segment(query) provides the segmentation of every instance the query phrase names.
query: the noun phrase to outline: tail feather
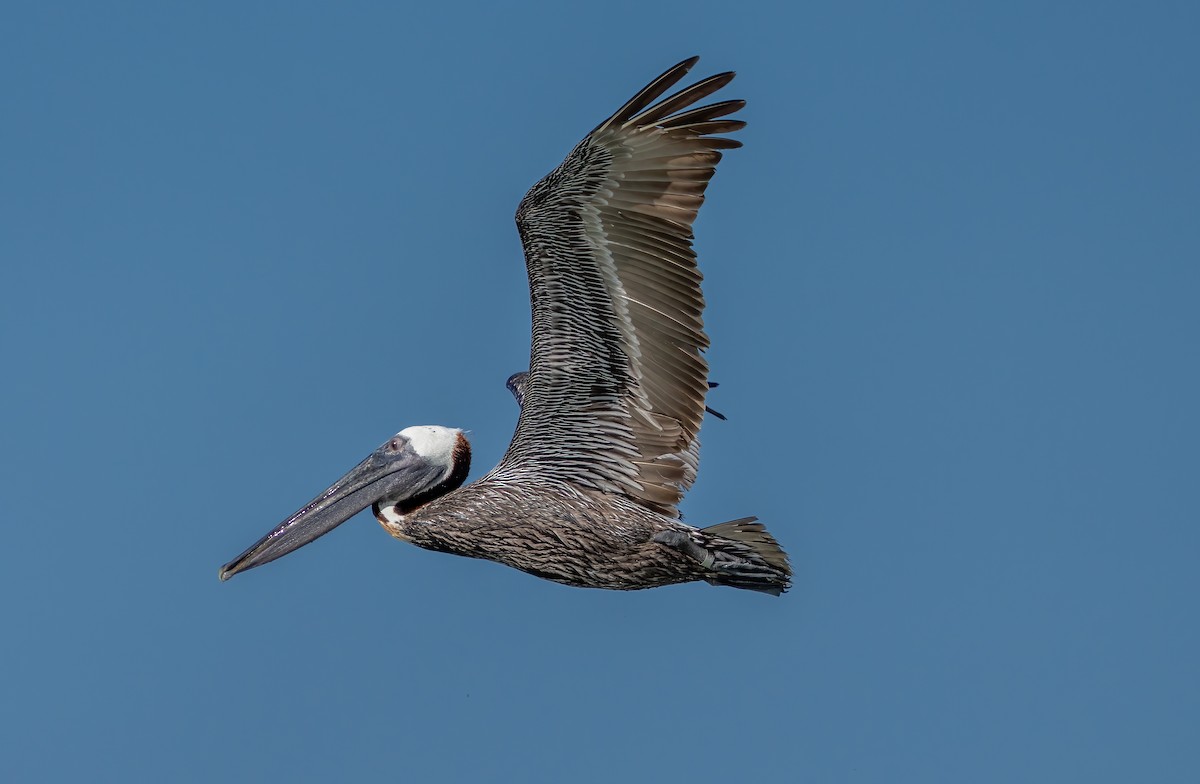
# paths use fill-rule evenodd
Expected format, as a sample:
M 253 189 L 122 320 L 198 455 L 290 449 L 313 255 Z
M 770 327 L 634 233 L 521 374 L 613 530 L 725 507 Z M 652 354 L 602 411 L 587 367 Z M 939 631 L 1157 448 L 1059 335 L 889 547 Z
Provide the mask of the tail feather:
M 713 555 L 711 564 L 706 564 L 711 572 L 707 582 L 716 585 L 725 585 L 759 591 L 778 596 L 790 588 L 792 572 L 787 556 L 774 538 L 755 517 L 747 517 L 701 529 L 705 540 L 703 544 Z

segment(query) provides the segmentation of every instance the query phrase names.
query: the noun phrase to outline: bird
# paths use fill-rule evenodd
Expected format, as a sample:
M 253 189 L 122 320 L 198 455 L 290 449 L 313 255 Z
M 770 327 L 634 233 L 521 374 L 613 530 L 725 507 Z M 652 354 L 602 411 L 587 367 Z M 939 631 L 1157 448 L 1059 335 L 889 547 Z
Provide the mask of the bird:
M 727 135 L 747 125 L 730 117 L 746 105 L 736 98 L 695 106 L 731 82 L 734 72 L 718 73 L 662 97 L 685 77 L 700 58 L 693 56 L 664 71 L 585 136 L 555 169 L 536 183 L 521 200 L 516 215 L 530 289 L 532 329 L 529 370 L 508 379 L 521 411 L 511 443 L 497 467 L 466 486 L 472 451 L 463 430 L 434 424 L 403 428 L 332 485 L 219 570 L 221 580 L 275 560 L 315 540 L 368 507 L 390 536 L 430 550 L 493 561 L 563 585 L 630 591 L 700 581 L 779 596 L 791 586 L 792 570 L 786 553 L 755 516 L 699 528 L 684 522 L 677 506 L 697 477 L 700 427 L 706 409 L 708 340 L 703 324 L 704 299 L 691 229 L 723 151 L 743 146 Z

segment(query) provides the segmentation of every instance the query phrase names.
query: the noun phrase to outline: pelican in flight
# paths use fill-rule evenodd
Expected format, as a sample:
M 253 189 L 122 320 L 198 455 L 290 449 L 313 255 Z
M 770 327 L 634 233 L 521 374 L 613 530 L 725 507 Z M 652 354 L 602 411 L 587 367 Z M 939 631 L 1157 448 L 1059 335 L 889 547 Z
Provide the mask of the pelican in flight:
M 658 100 L 684 77 L 699 58 L 692 57 L 665 71 L 586 136 L 559 166 L 528 190 L 515 217 L 525 253 L 532 305 L 532 341 L 529 370 L 509 380 L 521 409 L 515 434 L 499 466 L 465 488 L 471 450 L 462 430 L 439 426 L 409 426 L 393 436 L 340 479 L 219 571 L 222 580 L 290 553 L 326 533 L 368 506 L 389 535 L 427 549 L 495 561 L 543 578 L 572 586 L 628 590 L 699 581 L 779 595 L 790 586 L 791 566 L 775 539 L 752 516 L 699 529 L 683 523 L 676 507 L 697 476 L 700 430 L 708 387 L 701 278 L 692 246 L 692 226 L 723 151 L 742 144 L 722 135 L 740 130 L 746 123 L 731 118 L 746 102 L 729 100 L 691 108 L 733 80 L 733 72 L 715 74 Z

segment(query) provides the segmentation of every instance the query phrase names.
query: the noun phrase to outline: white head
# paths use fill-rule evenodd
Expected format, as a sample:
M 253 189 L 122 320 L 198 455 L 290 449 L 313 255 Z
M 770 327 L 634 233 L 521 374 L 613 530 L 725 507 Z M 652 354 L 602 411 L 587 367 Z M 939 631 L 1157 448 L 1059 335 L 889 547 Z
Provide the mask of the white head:
M 463 437 L 460 429 L 431 425 L 407 427 L 396 435 L 408 439 L 413 450 L 429 464 L 448 470 L 455 466 L 455 449 L 460 449 L 459 442 Z

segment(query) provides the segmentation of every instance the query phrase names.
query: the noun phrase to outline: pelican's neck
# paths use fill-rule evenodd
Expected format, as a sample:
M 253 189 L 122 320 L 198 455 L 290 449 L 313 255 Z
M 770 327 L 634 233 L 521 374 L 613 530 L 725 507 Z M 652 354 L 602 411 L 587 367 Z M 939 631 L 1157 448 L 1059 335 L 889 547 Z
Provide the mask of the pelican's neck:
M 376 518 L 383 528 L 393 537 L 405 541 L 412 542 L 411 537 L 406 534 L 405 516 L 395 504 L 382 504 L 375 502 L 373 510 Z

